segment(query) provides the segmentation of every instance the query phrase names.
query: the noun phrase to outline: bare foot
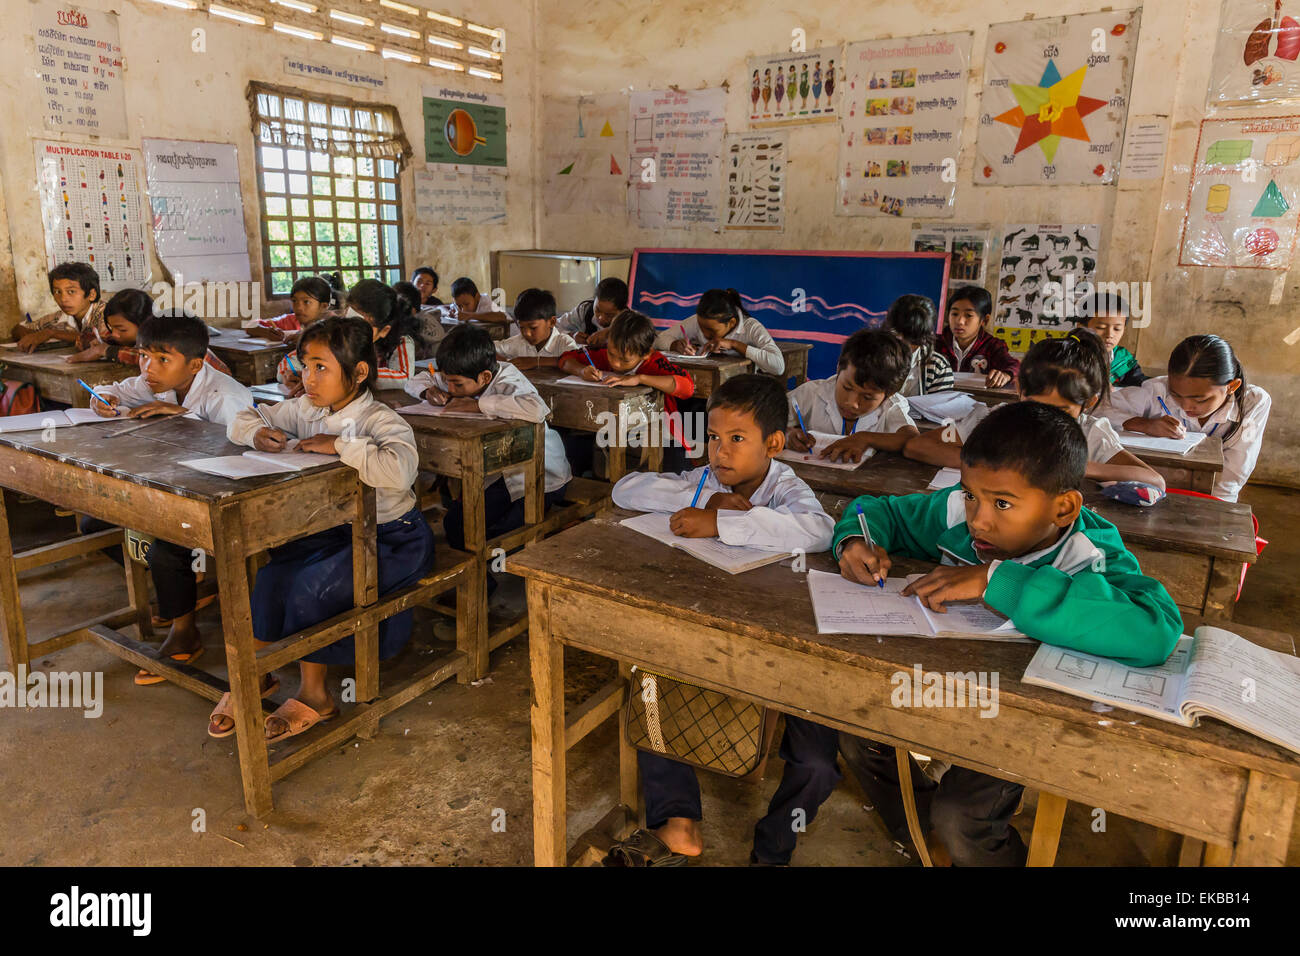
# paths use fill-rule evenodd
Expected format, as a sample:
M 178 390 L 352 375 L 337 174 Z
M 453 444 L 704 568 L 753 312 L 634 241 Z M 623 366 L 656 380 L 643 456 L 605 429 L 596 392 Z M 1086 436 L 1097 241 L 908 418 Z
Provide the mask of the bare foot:
M 699 856 L 703 849 L 702 834 L 699 821 L 675 817 L 670 819 L 662 826 L 652 831 L 667 847 L 675 853 L 685 856 Z

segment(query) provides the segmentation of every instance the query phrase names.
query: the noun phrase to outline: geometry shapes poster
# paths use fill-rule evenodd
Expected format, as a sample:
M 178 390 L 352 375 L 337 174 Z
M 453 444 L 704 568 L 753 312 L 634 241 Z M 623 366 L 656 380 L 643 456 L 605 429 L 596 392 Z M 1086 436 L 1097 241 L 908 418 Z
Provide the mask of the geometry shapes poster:
M 41 85 L 41 108 L 46 129 L 81 135 L 91 135 L 114 139 L 128 139 L 121 49 L 119 41 L 118 19 L 115 13 L 77 7 L 51 0 L 42 0 L 32 6 L 38 68 L 37 75 Z
M 957 33 L 849 43 L 845 51 L 845 97 L 841 109 L 837 214 L 845 215 L 916 217 L 952 216 L 972 39 L 973 33 Z
M 1289 269 L 1300 213 L 1300 115 L 1243 119 L 1206 119 L 1201 123 L 1183 227 L 1179 265 L 1284 270 Z
M 482 166 L 507 167 L 506 139 L 507 133 L 506 114 L 504 96 L 443 88 L 425 88 L 422 111 L 425 134 L 425 162 L 430 163 Z
M 1095 224 L 1011 224 L 1005 226 L 991 333 L 1018 351 L 1044 338 L 1062 335 L 1070 330 L 1078 301 L 1091 291 L 1091 283 L 1095 280 L 1101 227 Z M 1062 300 L 1069 297 L 1069 309 Z
M 838 115 L 840 81 L 835 63 L 843 61 L 841 47 L 829 47 L 811 51 L 751 57 L 747 61 L 750 103 L 749 128 L 760 128 L 798 123 L 833 121 Z
M 1049 19 L 994 24 L 989 27 L 975 179 L 979 185 L 1106 184 L 1114 180 L 1124 133 L 1132 65 L 1136 52 L 1140 10 L 1122 10 Z
M 82 144 L 35 140 L 34 149 L 48 266 L 75 261 L 86 262 L 97 270 L 104 293 L 146 286 L 151 275 L 144 242 L 144 200 L 139 188 L 139 155 L 137 150 L 113 147 L 105 148 Z
M 1245 105 L 1300 97 L 1300 21 L 1282 12 L 1282 0 L 1277 0 L 1271 5 L 1265 0 L 1223 0 L 1218 33 L 1205 107 Z M 1291 12 L 1300 16 L 1300 4 L 1291 0 Z
M 787 133 L 779 131 L 726 134 L 721 170 L 726 180 L 724 191 L 727 197 L 727 208 L 724 229 L 731 230 L 782 231 L 784 224 L 784 184 L 788 159 Z
M 572 97 L 544 97 L 543 102 L 543 127 L 546 131 L 543 161 L 546 179 L 544 201 L 546 214 L 618 216 L 621 223 L 627 210 L 626 129 L 628 107 L 626 94 L 616 92 Z
M 628 210 L 641 228 L 720 228 L 722 216 L 720 158 L 725 128 L 725 89 L 716 88 L 692 91 L 633 91 L 629 98 L 628 149 Z

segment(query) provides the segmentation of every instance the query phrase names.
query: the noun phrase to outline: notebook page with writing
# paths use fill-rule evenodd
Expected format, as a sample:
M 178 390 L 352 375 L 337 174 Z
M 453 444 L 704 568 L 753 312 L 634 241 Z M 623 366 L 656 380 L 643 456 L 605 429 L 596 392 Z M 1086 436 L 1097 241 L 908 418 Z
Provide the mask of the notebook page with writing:
M 688 538 L 675 535 L 669 525 L 670 514 L 650 512 L 624 519 L 620 524 L 646 535 L 729 573 L 734 574 L 780 561 L 791 556 L 784 552 L 771 552 L 753 548 L 727 545 L 715 538 Z
M 1011 621 L 979 601 L 945 602 L 946 612 L 940 613 L 924 609 L 936 636 L 1032 643 L 1032 639 L 1014 627 Z
M 1194 718 L 1203 714 L 1216 717 L 1289 749 L 1300 752 L 1300 658 L 1272 651 L 1231 632 L 1207 625 L 1196 628 L 1184 693 L 1184 714 Z
M 805 463 L 842 470 L 855 470 L 867 461 L 875 452 L 874 448 L 865 449 L 861 459 L 856 462 L 850 461 L 838 462 L 820 456 L 824 450 L 843 436 L 817 431 L 808 432 L 816 441 L 812 450 L 804 452 L 786 448 L 776 457 L 780 460 L 792 463 Z
M 264 452 L 254 451 L 244 452 L 242 457 L 248 458 L 274 466 L 280 471 L 289 470 L 302 470 L 341 460 L 339 455 L 321 454 L 306 452 L 299 452 L 290 450 L 282 452 Z
M 887 578 L 885 588 L 870 587 L 853 582 L 836 573 L 808 570 L 807 576 L 818 632 L 929 637 L 932 632 L 924 610 L 914 598 L 902 596 L 900 592 L 909 580 L 902 578 Z
M 1162 438 L 1121 430 L 1118 435 L 1123 448 L 1185 455 L 1207 437 L 1205 433 L 1188 433 L 1184 438 Z
M 906 399 L 913 418 L 921 417 L 935 423 L 942 424 L 949 420 L 956 421 L 973 411 L 977 402 L 969 393 L 952 390 L 913 396 Z
M 556 380 L 555 384 L 574 385 L 580 385 L 600 387 L 608 387 L 603 382 L 590 381 L 581 377 L 580 375 L 570 375 Z M 612 375 L 613 373 L 607 373 Z
M 450 410 L 445 406 L 434 405 L 428 402 L 421 402 L 415 404 L 402 406 L 395 409 L 399 415 L 432 416 L 450 418 L 485 418 L 484 413 L 476 411 Z
M 954 372 L 954 385 L 958 386 L 975 387 L 985 387 L 987 380 L 987 374 L 974 372 Z
M 263 460 L 242 455 L 235 455 L 195 459 L 178 462 L 179 464 L 201 472 L 227 478 L 236 479 L 295 472 L 300 468 L 273 464 Z

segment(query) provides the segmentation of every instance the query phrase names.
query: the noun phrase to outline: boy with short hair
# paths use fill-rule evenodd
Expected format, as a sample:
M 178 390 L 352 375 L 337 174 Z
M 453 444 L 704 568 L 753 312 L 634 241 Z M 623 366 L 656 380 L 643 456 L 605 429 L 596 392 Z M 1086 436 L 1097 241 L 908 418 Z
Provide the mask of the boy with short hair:
M 842 345 L 835 377 L 804 382 L 790 393 L 786 441 L 792 451 L 817 451 L 820 456 L 835 461 L 860 461 L 869 449 L 898 452 L 919 432 L 909 415 L 909 404 L 900 391 L 911 369 L 911 355 L 906 345 L 894 334 L 881 330 L 862 329 L 849 336 Z M 844 436 L 824 448 L 818 448 L 812 430 Z
M 561 355 L 579 346 L 574 339 L 556 328 L 556 305 L 553 293 L 531 287 L 521 292 L 516 301 L 514 311 L 519 333 L 496 344 L 498 360 L 512 363 L 521 368 L 557 367 Z
M 670 528 L 683 537 L 716 537 L 724 543 L 781 552 L 826 550 L 833 522 L 810 489 L 788 465 L 774 459 L 784 449 L 786 404 L 783 383 L 768 375 L 744 374 L 726 381 L 711 396 L 708 403 L 708 473 L 697 507 L 691 506 L 704 469 L 681 474 L 633 473 L 618 481 L 612 494 L 615 506 L 643 511 L 671 512 Z M 645 789 L 647 826 L 613 847 L 605 862 L 609 866 L 674 865 L 702 852 L 700 791 L 693 766 L 640 750 L 638 760 Z M 833 767 L 837 732 L 789 714 L 780 754 L 787 764 L 782 781 L 755 833 L 754 858 L 765 861 L 790 854 L 796 839 L 790 824 L 792 809 L 811 806 L 809 821 L 840 779 Z M 809 751 L 829 753 L 833 772 L 825 772 L 825 760 L 808 762 Z
M 1147 378 L 1132 352 L 1119 344 L 1123 337 L 1129 315 L 1129 308 L 1122 296 L 1094 292 L 1081 300 L 1077 305 L 1076 324 L 1084 327 L 1097 334 L 1105 346 L 1110 360 L 1110 379 L 1112 388 L 1140 385 Z
M 609 328 L 615 318 L 628 307 L 629 290 L 625 281 L 616 277 L 606 277 L 597 284 L 593 298 L 581 302 L 573 309 L 560 316 L 557 323 L 560 330 L 572 336 L 578 344 L 586 344 L 593 347 L 605 346 Z
M 452 285 L 452 296 L 456 317 L 462 322 L 473 320 L 506 324 L 511 321 L 511 316 L 506 312 L 497 312 L 492 298 L 480 294 L 476 285 L 472 279 L 463 276 L 456 279 Z
M 201 319 L 180 309 L 147 318 L 138 329 L 137 347 L 149 356 L 141 375 L 95 389 L 106 401 L 91 401 L 92 407 L 103 417 L 114 417 L 127 408 L 132 419 L 181 414 L 226 426 L 240 413 L 254 405 L 250 389 L 205 362 L 209 338 L 208 327 Z M 160 656 L 191 664 L 203 650 L 195 620 L 197 588 L 192 549 L 158 539 L 149 551 L 149 565 L 158 599 L 159 617 L 171 620 L 170 632 L 160 648 Z M 135 678 L 136 685 L 162 684 L 165 678 L 140 669 Z
M 962 484 L 930 494 L 857 498 L 837 524 L 832 549 L 846 578 L 871 587 L 889 574 L 891 552 L 942 563 L 902 592 L 919 597 L 929 609 L 943 612 L 945 601 L 982 600 L 1034 640 L 1114 658 L 1132 666 L 1153 666 L 1167 659 L 1183 630 L 1180 612 L 1161 583 L 1144 575 L 1112 524 L 1084 507 L 1080 487 L 1087 460 L 1087 443 L 1077 423 L 1065 411 L 1036 401 L 999 405 L 971 434 L 961 451 Z M 912 768 L 923 815 L 956 865 L 1023 865 L 1028 851 L 1010 822 L 1024 786 L 953 765 L 936 785 Z M 841 752 L 899 842 L 908 841 L 892 748 L 841 733 Z M 865 544 L 857 517 L 859 506 L 876 546 Z
M 986 386 L 995 388 L 1004 386 L 1013 381 L 1020 363 L 1012 356 L 1006 344 L 987 331 L 992 311 L 992 297 L 983 287 L 970 285 L 959 288 L 950 293 L 946 326 L 940 335 L 937 344 L 939 350 L 949 361 L 954 372 L 972 372 L 986 375 Z
M 57 264 L 48 274 L 49 286 L 58 309 L 40 317 L 19 323 L 14 329 L 14 338 L 22 352 L 33 352 L 40 344 L 53 339 L 73 344 L 79 349 L 85 349 L 97 336 L 102 338 L 108 333 L 103 318 L 105 304 L 101 301 L 100 280 L 98 274 L 89 264 L 78 262 Z

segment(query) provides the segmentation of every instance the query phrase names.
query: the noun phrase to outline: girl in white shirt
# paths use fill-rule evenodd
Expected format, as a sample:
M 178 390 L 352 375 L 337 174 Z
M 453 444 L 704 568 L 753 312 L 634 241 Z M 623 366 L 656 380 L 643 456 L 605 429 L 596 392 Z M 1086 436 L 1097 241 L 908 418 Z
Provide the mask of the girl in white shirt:
M 765 327 L 744 310 L 739 293 L 734 289 L 710 289 L 701 296 L 696 315 L 658 335 L 655 344 L 657 349 L 691 355 L 729 352 L 736 352 L 754 363 L 755 370 L 781 376 L 785 371 L 785 358 Z
M 1271 396 L 1260 387 L 1247 384 L 1244 370 L 1228 342 L 1215 334 L 1190 336 L 1175 347 L 1169 358 L 1168 375 L 1148 379 L 1140 385 L 1115 390 L 1103 412 L 1115 427 L 1159 437 L 1181 438 L 1189 431 L 1223 439 L 1224 468 L 1215 482 L 1213 495 L 1234 503 L 1255 467 L 1271 405 Z
M 414 584 L 434 566 L 434 540 L 412 488 L 419 467 L 412 427 L 393 410 L 375 399 L 376 363 L 372 329 L 363 321 L 348 317 L 323 319 L 304 330 L 297 349 L 303 368 L 304 396 L 261 407 L 271 426 L 251 406 L 240 413 L 227 428 L 230 441 L 270 452 L 281 452 L 297 437 L 296 451 L 338 456 L 366 484 L 376 489 L 378 589 L 380 596 Z M 304 630 L 353 607 L 351 528 L 342 525 L 272 549 L 269 561 L 257 574 L 252 597 L 253 630 L 258 647 Z M 300 684 L 294 696 L 265 720 L 268 741 L 295 735 L 339 712 L 325 685 L 327 664 L 351 664 L 355 659 L 354 637 L 350 635 L 299 660 Z M 378 639 L 380 660 L 394 656 L 410 640 L 414 613 L 408 610 L 381 621 Z M 210 716 L 209 735 L 222 738 L 235 732 L 228 693 Z M 278 682 L 268 674 L 262 696 L 273 694 Z
M 347 297 L 347 315 L 362 318 L 372 327 L 378 366 L 374 388 L 403 388 L 415 372 L 416 338 L 419 326 L 409 302 L 392 289 L 376 279 L 363 279 L 350 290 Z

